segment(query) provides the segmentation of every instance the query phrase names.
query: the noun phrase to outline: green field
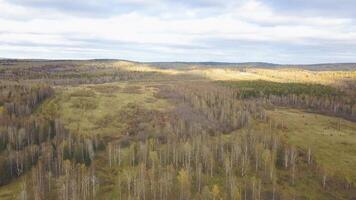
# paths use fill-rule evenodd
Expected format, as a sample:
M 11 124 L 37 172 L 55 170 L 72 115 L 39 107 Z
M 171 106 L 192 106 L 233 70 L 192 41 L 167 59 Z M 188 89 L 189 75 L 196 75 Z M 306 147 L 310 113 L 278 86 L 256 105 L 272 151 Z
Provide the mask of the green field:
M 168 102 L 162 99 L 157 99 L 154 95 L 157 89 L 153 86 L 136 83 L 110 83 L 112 84 L 90 85 L 68 88 L 59 88 L 57 97 L 45 103 L 41 108 L 44 113 L 50 113 L 52 109 L 59 110 L 57 114 L 64 124 L 69 130 L 81 135 L 92 136 L 97 135 L 117 137 L 127 134 L 125 131 L 128 127 L 127 123 L 131 116 L 134 117 L 136 106 L 149 110 L 162 111 L 170 108 L 171 106 Z
M 285 136 L 288 142 L 305 150 L 305 151 L 310 148 L 313 156 L 318 164 L 325 169 L 328 175 L 348 179 L 346 180 L 355 185 L 356 181 L 356 172 L 353 167 L 356 166 L 356 160 L 355 156 L 356 150 L 356 124 L 353 122 L 333 117 L 324 116 L 322 115 L 302 112 L 297 110 L 277 109 L 277 110 L 269 112 L 271 119 L 276 122 L 283 123 L 283 130 L 281 131 Z

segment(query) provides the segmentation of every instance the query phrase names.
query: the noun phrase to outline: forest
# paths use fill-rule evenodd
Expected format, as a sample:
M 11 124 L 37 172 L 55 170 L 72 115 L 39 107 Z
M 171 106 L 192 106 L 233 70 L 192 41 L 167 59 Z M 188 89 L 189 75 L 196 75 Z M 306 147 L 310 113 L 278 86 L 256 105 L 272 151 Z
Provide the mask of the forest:
M 270 66 L 243 64 L 236 66 L 211 64 L 207 67 L 190 63 L 144 63 L 115 60 L 0 60 L 0 199 L 42 200 L 141 199 L 218 200 L 222 199 L 233 200 L 337 199 L 346 200 L 356 199 L 356 86 L 356 68 L 342 70 L 323 68 L 317 71 L 301 66 Z

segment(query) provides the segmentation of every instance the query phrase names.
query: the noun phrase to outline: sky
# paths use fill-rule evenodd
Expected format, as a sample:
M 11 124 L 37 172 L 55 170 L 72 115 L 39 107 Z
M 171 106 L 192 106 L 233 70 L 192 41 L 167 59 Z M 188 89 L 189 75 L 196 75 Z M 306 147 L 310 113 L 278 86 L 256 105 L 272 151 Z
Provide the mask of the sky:
M 231 62 L 267 62 L 283 64 L 301 64 L 351 62 L 356 62 L 356 0 L 351 0 L 0 0 L 0 58 L 80 59 L 99 59 L 103 58 L 122 59 L 150 62 L 155 61 L 184 61 L 191 62 L 208 61 Z

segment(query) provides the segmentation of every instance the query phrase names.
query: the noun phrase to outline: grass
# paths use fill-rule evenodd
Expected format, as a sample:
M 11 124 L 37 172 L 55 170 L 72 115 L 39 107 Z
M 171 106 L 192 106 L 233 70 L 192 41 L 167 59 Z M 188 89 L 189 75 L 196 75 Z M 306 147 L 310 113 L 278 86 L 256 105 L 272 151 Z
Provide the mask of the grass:
M 306 152 L 308 148 L 311 148 L 313 158 L 319 171 L 326 171 L 328 178 L 332 177 L 343 181 L 347 179 L 352 184 L 356 185 L 356 171 L 354 170 L 356 165 L 356 123 L 335 117 L 330 117 L 318 114 L 304 112 L 300 110 L 281 108 L 271 110 L 267 110 L 268 114 L 273 124 L 279 124 L 277 127 L 273 126 L 270 130 L 270 124 L 265 122 L 255 121 L 252 123 L 250 128 L 252 132 L 265 132 L 269 130 L 280 135 L 287 143 L 297 148 Z M 290 170 L 280 169 L 277 171 L 278 177 L 278 187 L 284 200 L 283 195 L 290 198 L 295 194 L 304 194 L 305 199 L 312 199 L 316 200 L 321 199 L 348 199 L 347 195 L 348 190 L 329 191 L 321 186 L 321 174 L 316 173 L 316 171 L 305 163 L 301 162 L 297 167 L 297 178 L 294 186 L 290 184 Z M 241 129 L 239 133 L 245 133 Z M 338 187 L 344 187 L 342 184 Z M 339 184 L 332 182 L 331 184 Z
M 140 83 L 109 83 L 111 84 L 89 85 L 75 87 L 63 88 L 59 89 L 55 98 L 45 103 L 41 110 L 44 115 L 48 114 L 53 110 L 58 110 L 58 116 L 69 130 L 75 133 L 91 136 L 96 135 L 118 136 L 125 134 L 125 130 L 127 130 L 127 117 L 131 115 L 133 111 L 129 109 L 130 105 L 138 105 L 144 109 L 161 111 L 170 108 L 171 105 L 165 100 L 155 98 L 154 95 L 156 89 Z
M 294 68 L 266 69 L 251 68 L 253 69 L 247 69 L 246 71 L 257 76 L 263 77 L 264 80 L 269 80 L 279 82 L 290 82 L 311 83 L 315 83 L 327 85 L 332 85 L 343 86 L 345 80 L 356 80 L 356 71 L 312 71 Z
M 356 123 L 349 121 L 343 119 L 316 114 L 302 112 L 302 111 L 290 109 L 277 109 L 277 110 L 267 112 L 272 119 L 272 120 L 283 124 L 285 128 L 281 131 L 289 143 L 305 150 L 311 147 L 312 154 L 318 165 L 325 169 L 329 176 L 335 176 L 356 184 L 356 172 L 353 167 L 356 166 Z
M 15 180 L 14 180 L 10 183 L 6 185 L 0 187 L 0 199 L 3 200 L 15 200 L 19 199 L 20 194 L 22 189 L 23 178 L 19 178 Z

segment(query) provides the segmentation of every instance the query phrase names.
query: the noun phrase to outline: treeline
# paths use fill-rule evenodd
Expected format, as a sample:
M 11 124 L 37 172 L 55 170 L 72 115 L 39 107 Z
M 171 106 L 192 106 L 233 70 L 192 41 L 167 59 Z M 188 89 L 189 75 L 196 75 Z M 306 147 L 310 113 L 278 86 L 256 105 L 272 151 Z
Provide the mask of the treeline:
M 61 199 L 65 200 L 74 199 L 94 199 L 96 194 L 97 188 L 99 183 L 95 174 L 95 169 L 91 164 L 95 157 L 95 152 L 104 147 L 103 142 L 94 137 L 93 139 L 80 137 L 68 133 L 60 123 L 61 122 L 56 121 L 57 131 L 55 137 L 48 141 L 43 143 L 39 146 L 40 151 L 38 161 L 32 168 L 25 181 L 21 194 L 24 199 Z
M 345 95 L 344 93 L 333 87 L 319 84 L 310 84 L 289 82 L 285 83 L 281 82 L 276 82 L 260 80 L 254 81 L 219 81 L 220 84 L 234 88 L 238 88 L 240 91 L 240 98 L 245 98 L 265 96 L 274 95 L 281 96 L 285 96 L 289 94 L 302 95 L 312 95 L 318 97 L 327 96 L 325 97 L 332 96 L 338 96 Z
M 262 105 L 263 102 L 258 99 L 246 100 L 244 101 L 235 99 L 235 91 L 231 89 L 208 84 L 202 85 L 196 85 L 183 84 L 175 86 L 174 88 L 169 88 L 161 89 L 161 92 L 157 95 L 165 96 L 172 99 L 176 99 L 177 104 L 183 104 L 194 109 L 194 112 L 190 114 L 186 114 L 182 111 L 178 110 L 185 118 L 195 113 L 201 116 L 196 116 L 193 118 L 201 119 L 203 115 L 210 126 L 218 126 L 217 130 L 225 133 L 229 133 L 233 130 L 244 127 L 250 124 L 251 119 L 266 119 L 266 113 Z M 203 121 L 199 122 L 203 124 Z
M 71 134 L 66 130 L 58 119 L 54 118 L 44 117 L 40 113 L 36 115 L 32 113 L 40 103 L 53 94 L 53 90 L 49 86 L 27 85 L 1 85 L 1 102 L 5 109 L 0 114 L 0 185 L 8 184 L 10 181 L 23 175 L 25 180 L 22 186 L 21 199 L 94 199 L 97 182 L 94 172 L 94 169 L 90 167 L 96 151 L 104 146 L 102 142 L 97 138 L 86 138 Z
M 7 184 L 13 179 L 18 177 L 26 173 L 22 194 L 24 199 L 93 199 L 95 195 L 95 191 L 98 183 L 95 177 L 94 170 L 91 165 L 97 150 L 104 147 L 103 142 L 96 138 L 86 138 L 68 133 L 59 120 L 36 119 L 32 118 L 24 122 L 26 126 L 8 127 L 7 131 L 1 133 L 1 159 L 0 182 L 1 185 Z
M 145 81 L 162 80 L 181 79 L 186 78 L 187 75 L 171 75 L 171 76 L 156 72 L 145 71 L 135 70 L 128 70 L 121 68 L 115 62 L 107 61 L 49 61 L 27 62 L 15 61 L 10 65 L 2 65 L 0 71 L 0 80 L 15 81 L 34 83 L 39 83 L 53 85 L 67 85 L 90 84 L 97 84 L 122 81 Z
M 298 108 L 309 109 L 315 112 L 339 116 L 356 121 L 356 102 L 352 95 L 349 95 L 337 89 L 330 86 L 315 84 L 289 83 L 281 83 L 258 80 L 259 81 L 236 81 L 218 82 L 221 84 L 230 88 L 235 89 L 235 97 L 239 99 L 246 99 L 259 98 L 264 100 L 265 102 L 280 106 L 286 106 Z
M 23 116 L 30 115 L 35 108 L 40 104 L 47 98 L 51 97 L 55 93 L 51 87 L 44 85 L 25 85 L 13 83 L 7 84 L 0 84 L 0 106 L 4 107 L 6 113 L 11 116 Z
M 0 85 L 0 101 L 3 108 L 0 114 L 0 169 L 0 185 L 6 184 L 13 179 L 21 175 L 37 162 L 39 155 L 39 145 L 48 139 L 53 137 L 53 123 L 44 121 L 30 116 L 33 111 L 40 103 L 53 94 L 53 90 L 49 86 L 37 85 L 5 84 Z
M 207 133 L 203 133 L 184 138 L 179 137 L 178 134 L 170 134 L 165 141 L 154 139 L 141 142 L 133 143 L 127 148 L 123 148 L 118 144 L 108 144 L 108 165 L 113 168 L 118 167 L 115 192 L 119 199 L 241 199 L 245 198 L 250 199 L 264 199 L 268 197 L 272 199 L 280 199 L 276 182 L 276 167 L 282 167 L 282 163 L 291 163 L 287 167 L 295 177 L 296 169 L 295 169 L 297 153 L 284 156 L 284 148 L 280 144 L 277 136 L 265 137 L 264 134 L 259 135 L 247 133 L 243 134 L 235 133 L 228 142 L 222 134 L 211 136 Z M 296 178 L 292 176 L 290 180 L 292 183 Z

